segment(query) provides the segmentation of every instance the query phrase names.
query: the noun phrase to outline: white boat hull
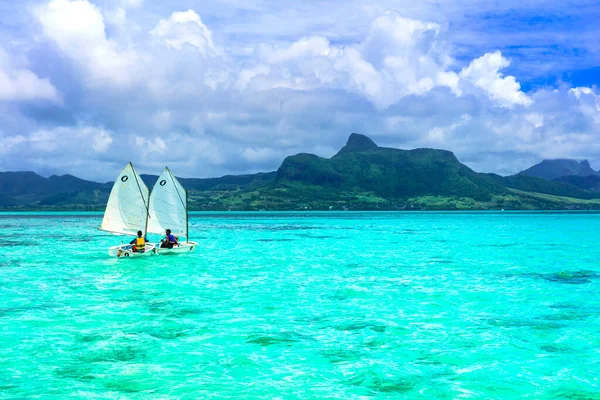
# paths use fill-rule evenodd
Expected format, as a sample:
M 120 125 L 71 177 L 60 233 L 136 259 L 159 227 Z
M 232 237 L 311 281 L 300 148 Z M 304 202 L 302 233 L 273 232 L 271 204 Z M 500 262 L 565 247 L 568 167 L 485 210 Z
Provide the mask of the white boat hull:
M 123 258 L 132 257 L 138 257 L 149 256 L 154 254 L 155 244 L 146 243 L 144 252 L 132 252 L 132 245 L 129 244 L 110 247 L 108 251 L 108 254 L 113 257 Z
M 179 254 L 188 253 L 193 251 L 197 245 L 197 242 L 193 242 L 189 241 L 190 242 L 180 242 L 178 246 L 174 246 L 173 248 L 161 248 L 159 243 L 155 244 L 153 252 L 156 254 L 164 255 L 173 254 Z

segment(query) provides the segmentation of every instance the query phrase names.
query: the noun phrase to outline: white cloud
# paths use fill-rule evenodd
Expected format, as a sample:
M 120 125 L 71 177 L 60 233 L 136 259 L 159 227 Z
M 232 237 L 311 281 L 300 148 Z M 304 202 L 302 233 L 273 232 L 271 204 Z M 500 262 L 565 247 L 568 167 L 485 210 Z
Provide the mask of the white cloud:
M 577 88 L 573 88 L 569 89 L 569 93 L 579 99 L 583 96 L 588 95 L 590 95 L 595 96 L 595 95 L 592 89 L 588 87 L 575 87 Z
M 577 87 L 569 90 L 569 94 L 577 99 L 581 112 L 587 116 L 593 121 L 594 125 L 600 129 L 600 94 L 596 94 L 596 93 L 592 88 L 584 87 Z
M 596 94 L 596 92 L 593 88 L 585 87 L 576 87 L 569 90 L 569 95 L 576 98 L 579 103 L 585 108 L 588 113 L 592 114 L 596 114 L 596 116 L 600 117 L 600 94 Z
M 94 153 L 105 153 L 113 141 L 111 133 L 102 128 L 90 126 L 79 126 L 73 127 L 65 126 L 61 126 L 50 129 L 40 129 L 33 132 L 28 135 L 18 135 L 12 138 L 2 138 L 2 142 L 8 144 L 8 147 L 12 148 L 21 154 L 26 154 L 38 152 L 43 153 L 47 156 L 53 154 L 68 154 L 72 152 L 74 158 L 81 160 L 88 156 L 94 157 Z
M 259 163 L 276 159 L 280 157 L 278 153 L 272 149 L 266 148 L 246 148 L 241 152 L 244 159 L 252 163 Z
M 43 129 L 32 133 L 28 140 L 29 146 L 32 150 L 36 150 L 42 152 L 49 153 L 56 152 L 60 148 L 58 140 L 62 132 L 64 135 L 65 131 L 63 130 L 47 130 Z M 67 138 L 66 134 L 63 138 Z
M 133 8 L 138 8 L 143 4 L 144 0 L 125 0 L 125 6 Z
M 534 128 L 539 128 L 543 126 L 544 124 L 544 118 L 543 114 L 537 113 L 531 113 L 525 115 L 525 119 L 532 124 Z
M 373 21 L 368 34 L 362 42 L 343 46 L 333 46 L 326 38 L 318 36 L 304 38 L 285 47 L 259 45 L 255 53 L 257 65 L 241 71 L 238 79 L 239 85 L 260 90 L 268 90 L 274 88 L 289 88 L 297 90 L 312 90 L 320 87 L 337 88 L 363 95 L 381 109 L 387 108 L 406 96 L 426 94 L 436 88 L 446 87 L 459 96 L 462 92 L 460 78 L 470 78 L 479 63 L 460 76 L 450 69 L 454 63 L 449 47 L 443 38 L 444 30 L 437 24 L 405 18 L 394 12 L 388 12 Z M 485 82 L 481 79 L 476 80 L 477 86 L 503 104 L 511 94 L 506 94 L 516 83 L 513 77 L 502 78 L 498 71 L 501 66 L 488 71 Z M 520 92 L 513 101 L 523 101 L 524 93 Z M 250 84 L 253 79 L 259 81 L 258 85 Z M 476 72 L 482 72 L 480 67 Z
M 388 11 L 383 15 L 378 17 L 372 22 L 369 33 L 362 45 L 367 49 L 369 54 L 366 58 L 374 64 L 383 64 L 390 55 L 403 57 L 407 57 L 417 48 L 426 49 L 430 47 L 431 39 L 435 37 L 439 34 L 441 29 L 439 24 L 407 18 L 395 12 Z
M 145 3 L 136 10 L 127 0 L 111 0 L 115 16 L 84 0 L 50 0 L 35 12 L 47 42 L 38 58 L 53 63 L 57 53 L 62 60 L 47 69 L 16 62 L 43 77 L 47 72 L 63 94 L 66 107 L 55 117 L 45 110 L 34 117 L 10 104 L 0 104 L 8 117 L 0 121 L 3 166 L 25 168 L 38 162 L 70 170 L 78 159 L 76 174 L 109 178 L 130 159 L 154 173 L 167 163 L 181 168 L 190 177 L 275 169 L 285 156 L 302 151 L 327 156 L 334 154 L 352 131 L 371 135 L 380 145 L 405 148 L 440 147 L 455 151 L 460 159 L 478 170 L 511 173 L 544 156 L 595 158 L 600 151 L 600 104 L 597 89 L 558 87 L 554 90 L 531 90 L 525 94 L 515 76 L 506 76 L 507 58 L 487 45 L 477 50 L 477 59 L 468 59 L 466 50 L 454 42 L 456 27 L 419 13 L 421 2 L 408 13 L 383 12 L 382 3 L 361 9 L 369 19 L 354 9 L 348 11 L 353 23 L 326 15 L 328 8 L 321 5 L 299 6 L 295 16 L 282 6 L 275 13 L 286 23 L 265 18 L 262 2 L 244 3 L 244 12 L 260 14 L 264 27 L 240 17 L 234 1 L 228 20 L 211 18 L 209 12 L 218 6 L 208 1 L 195 11 L 172 12 L 171 3 Z M 315 19 L 302 18 L 316 7 L 324 13 Z M 111 168 L 91 169 L 90 160 Z M 241 36 L 243 31 L 255 27 L 254 35 Z M 76 75 L 64 80 L 63 69 Z M 513 58 L 514 67 L 519 70 L 519 58 Z M 103 16 L 112 22 L 106 29 Z
M 162 19 L 154 29 L 149 33 L 163 40 L 168 45 L 180 51 L 186 45 L 196 48 L 198 52 L 207 57 L 212 57 L 221 54 L 221 51 L 214 45 L 211 31 L 202 21 L 199 15 L 194 10 L 190 10 L 183 12 L 174 12 L 168 20 Z
M 59 97 L 56 89 L 48 79 L 39 77 L 28 69 L 18 68 L 11 63 L 10 57 L 0 48 L 0 101 L 18 101 L 40 99 L 49 100 L 55 102 L 59 102 Z
M 87 83 L 92 86 L 109 85 L 123 85 L 129 83 L 136 75 L 135 69 L 138 58 L 135 52 L 121 49 L 117 42 L 108 39 L 106 35 L 104 21 L 101 11 L 97 7 L 86 0 L 54 0 L 36 9 L 35 15 L 42 27 L 45 35 L 58 46 L 61 51 L 89 73 Z
M 290 62 L 294 62 L 301 58 L 320 57 L 327 57 L 336 50 L 331 48 L 329 42 L 326 38 L 317 36 L 304 38 L 292 44 L 287 48 L 282 48 L 278 49 L 270 46 L 265 45 L 259 46 L 257 53 L 257 57 L 263 61 L 270 64 L 280 64 Z
M 3 146 L 0 146 L 0 155 L 12 155 L 14 148 L 24 142 L 27 142 L 28 139 L 22 135 L 10 136 L 6 137 L 1 134 L 0 139 L 2 142 Z M 5 168 L 9 167 L 9 165 L 6 165 Z
M 152 116 L 152 120 L 154 124 L 158 129 L 162 129 L 167 128 L 171 126 L 172 118 L 172 114 L 170 111 L 166 110 L 156 111 Z
M 91 135 L 93 137 L 92 142 L 92 146 L 95 151 L 101 153 L 107 151 L 110 146 L 113 142 L 113 140 L 109 132 L 102 129 L 96 132 L 92 132 Z
M 381 76 L 374 66 L 363 59 L 359 51 L 352 48 L 348 48 L 343 51 L 342 56 L 335 63 L 336 68 L 346 72 L 348 81 L 348 89 L 354 92 L 362 94 L 379 106 L 384 108 L 394 102 L 394 91 L 392 87 L 386 85 Z
M 531 101 L 520 89 L 519 83 L 511 76 L 503 77 L 499 71 L 509 65 L 499 52 L 489 53 L 475 60 L 458 74 L 451 69 L 454 61 L 444 38 L 445 30 L 438 24 L 405 18 L 394 12 L 388 12 L 373 21 L 367 35 L 363 41 L 343 46 L 332 45 L 327 38 L 320 36 L 302 38 L 288 46 L 258 45 L 253 55 L 255 60 L 242 69 L 221 56 L 226 54 L 213 42 L 212 33 L 195 11 L 175 12 L 167 19 L 160 20 L 150 34 L 160 39 L 170 48 L 181 51 L 188 47 L 206 58 L 204 62 L 164 52 L 158 48 L 148 49 L 143 56 L 133 52 L 124 52 L 117 42 L 107 39 L 100 10 L 85 0 L 52 0 L 38 15 L 46 34 L 90 73 L 93 82 L 127 83 L 136 78 L 157 96 L 180 93 L 200 94 L 203 86 L 215 90 L 232 86 L 239 90 L 266 91 L 274 89 L 287 89 L 309 91 L 321 89 L 340 89 L 364 96 L 378 108 L 384 109 L 411 95 L 421 96 L 439 87 L 448 87 L 457 97 L 466 90 L 475 95 L 482 93 L 503 106 L 528 105 Z M 153 66 L 152 71 L 144 67 L 148 62 Z M 184 79 L 189 79 L 186 85 L 180 85 Z M 208 61 L 216 57 L 220 60 Z
M 135 136 L 135 144 L 138 149 L 143 149 L 147 153 L 163 153 L 167 149 L 167 145 L 164 140 L 159 137 L 152 138 L 147 138 L 140 136 Z
M 118 26 L 122 26 L 126 24 L 127 22 L 127 13 L 126 9 L 122 8 L 117 8 L 114 12 L 110 13 L 107 14 L 107 18 L 109 22 Z
M 248 86 L 249 82 L 255 78 L 260 75 L 266 75 L 272 71 L 268 66 L 264 65 L 258 65 L 258 66 L 240 71 L 237 81 L 235 86 L 240 90 L 244 90 Z
M 460 72 L 460 77 L 469 82 L 482 89 L 493 99 L 508 107 L 516 105 L 522 105 L 526 106 L 530 105 L 532 101 L 526 94 L 521 91 L 520 85 L 516 80 L 514 76 L 503 77 L 499 71 L 509 66 L 511 62 L 502 56 L 501 52 L 497 51 L 492 53 L 488 53 L 474 60 L 464 69 Z

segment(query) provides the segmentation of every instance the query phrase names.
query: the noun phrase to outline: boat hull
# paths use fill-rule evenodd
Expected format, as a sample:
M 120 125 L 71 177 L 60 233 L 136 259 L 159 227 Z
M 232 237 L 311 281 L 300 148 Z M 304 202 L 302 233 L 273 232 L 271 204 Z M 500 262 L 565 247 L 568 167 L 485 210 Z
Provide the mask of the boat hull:
M 154 244 L 147 243 L 145 247 L 145 252 L 132 252 L 132 245 L 129 244 L 125 245 L 114 246 L 109 248 L 108 253 L 110 256 L 120 258 L 129 258 L 133 257 L 133 258 L 149 256 L 154 254 L 154 250 L 155 246 Z
M 159 243 L 155 244 L 153 252 L 156 254 L 164 255 L 175 254 L 181 254 L 188 253 L 193 251 L 197 245 L 197 242 L 193 242 L 182 242 L 177 246 L 170 249 L 168 248 L 161 248 Z

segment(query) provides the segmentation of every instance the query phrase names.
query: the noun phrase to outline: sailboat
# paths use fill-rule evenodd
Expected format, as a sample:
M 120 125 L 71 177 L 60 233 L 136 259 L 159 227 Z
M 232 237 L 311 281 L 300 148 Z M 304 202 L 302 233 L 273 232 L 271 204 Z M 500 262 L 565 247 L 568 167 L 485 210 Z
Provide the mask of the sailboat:
M 187 192 L 167 167 L 166 167 L 157 180 L 152 190 L 149 206 L 149 215 L 148 232 L 158 234 L 165 235 L 165 230 L 170 229 L 172 235 L 178 237 L 178 244 L 171 248 L 161 248 L 160 243 L 155 245 L 154 250 L 155 254 L 175 254 L 191 252 L 197 246 L 197 242 L 189 241 L 188 218 L 188 205 Z M 182 236 L 185 236 L 185 241 L 180 240 Z
M 130 162 L 119 175 L 112 188 L 100 229 L 109 232 L 119 235 L 127 235 L 131 237 L 137 236 L 137 232 L 141 231 L 146 235 L 148 223 L 150 194 L 148 189 Z M 109 247 L 109 255 L 120 257 L 134 257 L 147 256 L 153 254 L 154 245 L 146 242 L 144 252 L 134 252 L 131 244 L 124 244 L 117 246 Z

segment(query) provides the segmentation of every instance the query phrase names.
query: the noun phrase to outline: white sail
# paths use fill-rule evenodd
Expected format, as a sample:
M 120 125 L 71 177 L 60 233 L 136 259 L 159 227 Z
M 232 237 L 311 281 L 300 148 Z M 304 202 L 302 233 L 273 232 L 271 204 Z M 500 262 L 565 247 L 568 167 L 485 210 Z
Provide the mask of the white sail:
M 188 218 L 187 209 L 187 199 L 185 190 L 168 168 L 165 168 L 153 187 L 150 199 L 149 213 L 148 232 L 165 235 L 165 229 L 170 229 L 173 235 L 188 236 L 187 227 Z
M 148 204 L 150 195 L 147 187 L 130 162 L 119 175 L 112 188 L 102 223 L 99 229 L 119 234 L 135 235 L 138 230 L 145 231 L 148 218 Z

